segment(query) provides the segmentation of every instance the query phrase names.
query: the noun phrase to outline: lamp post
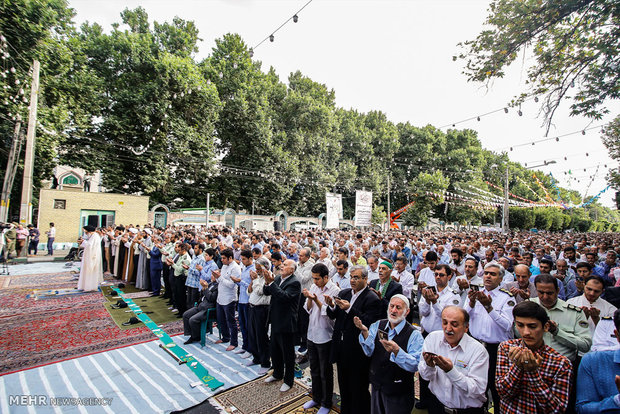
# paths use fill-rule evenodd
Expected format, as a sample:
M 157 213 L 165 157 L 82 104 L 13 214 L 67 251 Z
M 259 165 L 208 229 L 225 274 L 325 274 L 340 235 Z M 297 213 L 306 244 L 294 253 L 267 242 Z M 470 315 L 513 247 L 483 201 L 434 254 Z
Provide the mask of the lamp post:
M 509 230 L 509 169 L 507 164 L 506 166 L 505 176 L 504 195 L 504 199 L 502 219 L 502 231 L 506 234 Z M 554 159 L 549 161 L 545 161 L 541 164 L 523 168 L 528 170 L 557 163 Z M 497 165 L 495 164 L 490 167 L 497 167 Z

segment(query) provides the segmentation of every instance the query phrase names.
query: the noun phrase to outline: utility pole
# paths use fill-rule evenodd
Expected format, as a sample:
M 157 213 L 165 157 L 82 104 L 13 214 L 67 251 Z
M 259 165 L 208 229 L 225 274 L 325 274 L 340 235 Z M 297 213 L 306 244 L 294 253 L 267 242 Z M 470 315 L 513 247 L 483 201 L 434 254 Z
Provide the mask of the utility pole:
M 10 203 L 10 197 L 20 152 L 23 139 L 23 134 L 20 134 L 22 120 L 20 115 L 17 115 L 12 144 L 11 151 L 9 154 L 2 190 L 2 194 L 0 200 L 0 221 L 7 222 L 8 214 Z
M 503 218 L 503 232 L 506 233 L 509 231 L 509 188 L 508 190 L 509 182 L 509 168 L 507 163 L 506 166 L 504 195 Z
M 388 173 L 387 180 L 387 230 L 389 231 L 391 227 L 391 221 L 390 214 L 391 210 L 390 199 L 390 176 Z
M 33 63 L 33 75 L 30 100 L 28 125 L 25 154 L 24 169 L 22 188 L 22 194 L 20 210 L 20 223 L 24 226 L 31 222 L 32 202 L 33 171 L 34 157 L 34 149 L 37 121 L 37 111 L 39 84 L 39 77 L 40 63 L 36 59 Z
M 210 207 L 210 193 L 207 193 L 206 206 L 206 227 L 208 231 L 209 220 L 210 212 L 209 213 Z

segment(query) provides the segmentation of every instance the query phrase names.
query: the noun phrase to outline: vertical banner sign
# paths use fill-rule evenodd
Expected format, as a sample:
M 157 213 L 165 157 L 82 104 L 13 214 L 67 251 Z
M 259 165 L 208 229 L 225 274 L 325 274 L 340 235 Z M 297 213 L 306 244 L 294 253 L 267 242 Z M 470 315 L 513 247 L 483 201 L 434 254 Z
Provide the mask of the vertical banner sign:
M 357 227 L 370 227 L 371 225 L 373 198 L 372 197 L 372 192 L 366 191 L 357 190 L 356 193 L 355 225 Z
M 342 213 L 342 198 L 341 194 L 338 194 L 326 192 L 326 229 L 339 228 L 339 220 Z

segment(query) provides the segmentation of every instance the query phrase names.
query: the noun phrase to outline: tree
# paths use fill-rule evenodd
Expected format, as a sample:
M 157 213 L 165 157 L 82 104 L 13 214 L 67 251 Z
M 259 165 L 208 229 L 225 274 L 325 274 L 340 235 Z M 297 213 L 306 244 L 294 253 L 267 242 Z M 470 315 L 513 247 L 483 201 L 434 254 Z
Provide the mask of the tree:
M 374 225 L 383 225 L 385 222 L 387 218 L 387 214 L 384 210 L 384 207 L 381 205 L 375 205 L 372 210 L 371 223 Z
M 617 116 L 616 118 L 603 128 L 602 139 L 609 152 L 610 157 L 616 161 L 620 161 L 620 116 Z M 617 170 L 610 170 L 609 174 L 607 178 L 610 184 L 616 189 L 620 190 L 620 172 Z M 618 195 L 615 196 L 618 203 Z
M 176 19 L 170 24 L 155 25 L 155 31 L 151 31 L 146 12 L 139 8 L 134 10 L 125 10 L 121 15 L 123 24 L 129 28 L 122 31 L 120 24 L 114 24 L 111 34 L 104 33 L 101 26 L 85 24 L 71 41 L 73 68 L 63 86 L 75 98 L 68 101 L 70 124 L 62 133 L 60 162 L 84 168 L 90 173 L 97 169 L 102 170 L 105 187 L 116 192 L 139 193 L 149 195 L 153 203 L 177 201 L 179 206 L 189 206 L 204 202 L 205 185 L 214 165 L 214 126 L 218 116 L 220 103 L 215 86 L 208 83 L 191 55 L 196 49 L 197 31 L 192 23 Z
M 422 173 L 409 183 L 409 191 L 413 193 L 412 200 L 416 203 L 410 207 L 401 217 L 407 226 L 421 227 L 426 225 L 433 207 L 444 202 L 444 196 L 435 196 L 429 193 L 442 194 L 448 186 L 449 180 L 445 178 L 441 172 L 437 171 L 433 173 Z
M 4 39 L 0 43 L 3 64 L 1 70 L 0 87 L 0 134 L 2 138 L 0 146 L 0 170 L 4 173 L 16 119 L 19 115 L 23 121 L 21 128 L 25 133 L 27 125 L 32 63 L 36 58 L 41 63 L 38 111 L 38 125 L 35 144 L 33 179 L 33 204 L 37 205 L 38 195 L 42 178 L 49 177 L 54 166 L 57 155 L 58 136 L 56 127 L 66 123 L 65 91 L 56 87 L 54 80 L 65 76 L 68 69 L 70 52 L 65 45 L 66 38 L 73 32 L 72 20 L 74 13 L 65 0 L 43 0 L 39 1 L 19 0 L 2 0 L 0 4 L 0 33 Z M 19 165 L 10 198 L 18 201 L 21 196 L 21 184 L 23 173 L 23 164 Z M 19 203 L 11 203 L 10 218 L 19 210 Z
M 475 40 L 459 44 L 463 50 L 458 57 L 466 61 L 465 72 L 469 81 L 490 83 L 493 79 L 503 77 L 507 68 L 522 54 L 524 62 L 530 54 L 534 63 L 527 70 L 528 91 L 524 92 L 512 102 L 515 106 L 532 97 L 544 96 L 542 107 L 548 131 L 556 110 L 564 99 L 571 99 L 571 114 L 584 116 L 594 119 L 600 119 L 609 111 L 605 106 L 606 101 L 620 98 L 618 80 L 620 76 L 620 25 L 618 19 L 618 4 L 616 0 L 494 0 L 490 5 L 490 13 L 486 21 L 489 28 L 482 31 Z

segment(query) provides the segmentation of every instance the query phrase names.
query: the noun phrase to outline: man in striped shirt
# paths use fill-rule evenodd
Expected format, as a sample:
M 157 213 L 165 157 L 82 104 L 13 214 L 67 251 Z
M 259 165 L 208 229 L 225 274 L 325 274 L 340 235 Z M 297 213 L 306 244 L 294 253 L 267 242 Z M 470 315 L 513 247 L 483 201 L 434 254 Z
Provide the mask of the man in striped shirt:
M 572 371 L 572 366 L 569 360 L 544 343 L 543 335 L 549 328 L 549 317 L 543 307 L 531 301 L 525 301 L 516 305 L 513 309 L 515 325 L 522 339 L 514 339 L 502 342 L 498 349 L 496 377 L 496 387 L 500 397 L 500 412 L 504 414 L 551 413 L 564 413 L 568 405 Z

